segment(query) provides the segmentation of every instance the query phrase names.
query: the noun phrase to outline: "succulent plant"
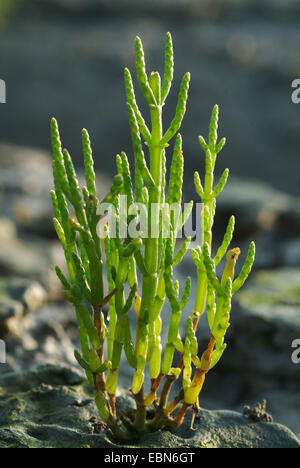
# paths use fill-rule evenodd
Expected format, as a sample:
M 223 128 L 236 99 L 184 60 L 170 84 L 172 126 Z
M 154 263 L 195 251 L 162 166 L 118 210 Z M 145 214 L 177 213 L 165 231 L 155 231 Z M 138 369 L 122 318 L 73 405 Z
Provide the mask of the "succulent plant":
M 87 186 L 80 188 L 72 160 L 67 150 L 62 149 L 57 122 L 51 119 L 54 189 L 51 193 L 55 215 L 54 225 L 64 250 L 68 271 L 68 279 L 58 266 L 56 272 L 62 283 L 66 299 L 74 305 L 78 323 L 81 351 L 75 350 L 75 356 L 94 389 L 96 404 L 101 417 L 116 437 L 123 441 L 133 440 L 145 433 L 164 428 L 178 427 L 182 422 L 189 406 L 198 411 L 198 398 L 208 371 L 216 365 L 226 347 L 224 339 L 229 322 L 232 295 L 243 285 L 250 272 L 254 259 L 254 244 L 251 243 L 246 261 L 238 277 L 234 278 L 235 265 L 240 252 L 237 248 L 228 251 L 234 228 L 234 217 L 230 218 L 223 242 L 212 259 L 212 231 L 217 197 L 225 186 L 228 176 L 227 168 L 214 188 L 214 173 L 216 158 L 225 143 L 224 137 L 217 144 L 218 106 L 214 107 L 210 124 L 208 141 L 198 138 L 206 156 L 206 167 L 203 187 L 199 175 L 195 172 L 195 186 L 202 203 L 202 218 L 197 228 L 201 230 L 202 243 L 191 251 L 197 271 L 197 286 L 194 309 L 187 318 L 185 339 L 180 336 L 181 316 L 191 294 L 191 279 L 187 278 L 180 298 L 178 281 L 174 282 L 173 271 L 190 249 L 191 238 L 187 237 L 177 250 L 176 238 L 192 211 L 193 203 L 188 203 L 183 213 L 181 209 L 184 161 L 181 136 L 178 132 L 185 114 L 190 78 L 189 72 L 182 79 L 175 116 L 164 133 L 161 114 L 173 81 L 173 49 L 171 35 L 167 33 L 165 43 L 165 70 L 162 82 L 158 71 L 147 75 L 141 38 L 136 38 L 136 65 L 138 82 L 149 106 L 151 122 L 148 127 L 137 105 L 131 76 L 127 67 L 124 72 L 128 114 L 134 154 L 134 178 L 125 152 L 116 156 L 117 174 L 114 178 L 110 191 L 102 200 L 98 199 L 91 145 L 88 133 L 84 128 L 82 135 L 82 143 Z M 132 370 L 132 391 L 136 401 L 136 412 L 133 421 L 125 415 L 116 415 L 116 395 L 121 357 L 123 351 Z M 208 347 L 199 357 L 196 335 L 199 319 L 206 309 L 211 335 Z M 161 312 L 167 299 L 171 308 L 166 345 L 162 346 L 162 323 Z M 168 402 L 171 388 L 181 373 L 183 376 L 182 387 L 174 400 Z M 226 265 L 220 281 L 216 274 L 216 266 L 226 254 Z M 148 367 L 151 381 L 147 396 L 144 389 L 145 371 Z M 147 407 L 153 404 L 155 411 L 152 419 L 146 419 Z M 166 161 L 173 146 L 169 177 L 167 177 Z M 135 340 L 130 318 L 132 314 L 136 315 Z M 110 209 L 113 223 L 107 222 L 107 213 Z M 178 363 L 174 365 L 176 351 L 180 354 Z M 143 215 L 146 221 L 142 230 L 140 219 Z M 149 154 L 148 164 L 144 152 L 145 148 Z M 104 284 L 108 284 L 108 290 L 104 292 Z

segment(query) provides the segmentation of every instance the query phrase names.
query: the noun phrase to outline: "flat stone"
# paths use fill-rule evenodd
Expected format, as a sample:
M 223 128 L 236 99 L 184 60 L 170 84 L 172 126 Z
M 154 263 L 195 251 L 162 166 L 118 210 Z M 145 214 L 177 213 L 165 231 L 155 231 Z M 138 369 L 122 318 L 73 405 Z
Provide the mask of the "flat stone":
M 107 430 L 94 433 L 95 422 L 98 418 L 91 390 L 80 374 L 71 368 L 56 366 L 42 366 L 35 370 L 18 374 L 8 374 L 0 378 L 0 447 L 47 448 L 53 447 L 58 448 L 111 448 L 120 446 Z M 129 447 L 173 448 L 177 447 L 218 448 L 222 447 L 241 448 L 300 448 L 300 441 L 289 429 L 279 424 L 254 422 L 236 412 L 223 410 L 211 411 L 201 409 L 194 425 L 194 432 L 189 429 L 190 415 L 182 426 L 174 432 L 162 431 L 145 436 L 138 442 Z M 118 408 L 125 411 L 133 408 L 133 399 L 129 396 L 124 395 L 118 398 Z
M 20 318 L 23 316 L 24 310 L 24 305 L 20 302 L 4 296 L 0 296 L 0 322 L 5 321 L 13 317 Z

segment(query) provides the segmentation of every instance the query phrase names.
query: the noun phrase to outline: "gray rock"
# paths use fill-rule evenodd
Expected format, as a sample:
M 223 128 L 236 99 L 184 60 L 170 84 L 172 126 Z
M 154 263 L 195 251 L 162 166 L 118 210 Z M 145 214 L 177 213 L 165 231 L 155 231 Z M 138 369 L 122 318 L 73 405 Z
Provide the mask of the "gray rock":
M 52 169 L 48 175 L 48 179 L 43 188 L 43 192 L 38 196 L 23 195 L 15 198 L 12 205 L 12 214 L 20 227 L 27 232 L 44 237 L 56 238 L 56 234 L 53 227 L 53 209 L 50 195 L 50 191 L 53 185 L 52 180 Z M 104 197 L 109 190 L 111 182 L 109 178 L 97 173 L 96 180 L 99 198 Z M 77 173 L 80 185 L 85 185 L 85 179 L 82 171 L 78 170 Z
M 33 279 L 41 283 L 47 291 L 50 299 L 56 300 L 61 298 L 61 286 L 55 274 L 54 267 L 56 264 L 65 265 L 63 251 L 58 241 L 52 241 L 34 237 L 18 238 L 12 236 L 0 245 L 0 270 L 2 275 L 23 277 L 29 279 Z
M 33 234 L 45 237 L 56 237 L 52 222 L 53 214 L 53 210 L 50 195 L 50 191 L 53 187 L 52 166 L 52 159 L 50 153 L 42 150 L 37 150 L 33 148 L 15 145 L 5 144 L 0 144 L 1 167 L 0 182 L 0 198 L 1 202 L 0 215 L 8 217 L 14 221 L 21 230 Z M 97 174 L 97 184 L 100 198 L 108 192 L 110 185 L 110 179 L 100 174 Z M 9 228 L 4 224 L 5 218 L 0 219 L 0 237 L 2 231 Z M 80 183 L 83 183 L 83 172 L 78 170 Z
M 284 265 L 292 267 L 300 267 L 300 242 L 299 238 L 295 238 L 297 239 L 292 239 L 288 241 L 285 241 L 281 246 L 280 251 L 282 263 Z
M 42 384 L 55 386 L 59 387 L 64 385 L 75 386 L 83 383 L 84 379 L 83 374 L 73 367 L 61 365 L 53 366 L 55 365 L 42 365 L 23 372 L 15 373 L 9 373 L 0 377 L 1 394 L 2 396 L 8 393 L 12 393 L 16 391 L 25 392 L 32 390 Z
M 27 279 L 14 277 L 6 278 L 0 278 L 0 328 L 2 336 L 9 332 L 12 333 L 17 334 L 21 333 L 22 327 L 22 319 L 27 314 L 39 310 L 46 302 L 48 298 L 46 291 L 38 282 Z
M 279 219 L 282 215 L 290 212 L 294 199 L 287 194 L 276 190 L 267 184 L 252 180 L 234 177 L 230 177 L 226 187 L 218 199 L 216 222 L 222 222 L 223 219 L 227 220 L 233 214 L 236 218 L 236 231 L 239 238 L 243 236 L 248 236 L 258 232 L 269 232 L 278 228 Z
M 0 373 L 6 373 L 10 371 L 18 371 L 32 368 L 33 365 L 44 364 L 58 364 L 62 362 L 73 366 L 78 367 L 77 362 L 74 357 L 74 348 L 80 348 L 76 318 L 74 310 L 72 306 L 66 303 L 54 303 L 46 304 L 42 309 L 37 311 L 33 314 L 28 314 L 24 316 L 24 309 L 18 315 L 13 307 L 22 307 L 21 302 L 8 302 L 5 309 L 0 299 L 0 310 L 7 309 L 11 313 L 12 317 L 4 321 L 5 325 L 0 336 L 5 338 L 6 344 L 6 366 L 0 366 Z
M 16 220 L 19 226 L 28 231 L 44 235 L 53 234 L 53 229 L 51 225 L 51 204 L 49 198 L 49 192 L 51 181 L 51 159 L 49 155 L 46 151 L 9 144 L 2 143 L 0 146 L 1 164 L 0 185 L 1 213 Z
M 5 143 L 0 143 L 1 165 L 1 170 L 0 181 L 1 193 L 14 194 L 23 194 L 39 196 L 47 188 L 44 183 L 49 181 L 49 174 L 51 174 L 51 160 L 47 151 Z
M 10 278 L 0 279 L 0 289 L 5 291 L 12 297 L 16 300 L 21 302 L 24 306 L 26 312 L 33 312 L 40 309 L 46 302 L 48 297 L 46 292 L 42 286 L 38 283 L 34 281 L 22 278 L 14 278 Z
M 38 369 L 18 374 L 9 374 L 0 378 L 0 447 L 47 448 L 51 447 L 60 448 L 90 448 L 119 447 L 117 441 L 105 430 L 95 433 L 95 418 L 97 414 L 91 391 L 80 374 L 71 368 L 55 366 L 43 366 Z M 300 448 L 300 442 L 290 430 L 283 426 L 273 423 L 255 423 L 238 413 L 230 411 L 209 411 L 201 409 L 194 426 L 195 431 L 189 430 L 189 420 L 175 432 L 162 431 L 144 436 L 141 440 L 130 447 L 174 448 L 179 447 L 215 448 L 220 447 L 243 448 Z M 131 397 L 122 396 L 117 403 L 125 410 L 131 409 L 133 404 Z
M 28 367 L 29 363 L 35 362 L 38 363 L 49 363 L 56 364 L 64 362 L 74 366 L 78 364 L 74 357 L 74 347 L 80 348 L 79 342 L 76 318 L 74 308 L 68 304 L 64 303 L 62 304 L 48 304 L 33 316 L 29 315 L 24 321 L 23 328 L 23 333 L 19 347 L 23 344 L 23 352 L 19 359 L 22 358 L 23 366 Z
M 300 337 L 300 269 L 280 269 L 275 271 L 261 271 L 253 275 L 246 288 L 242 289 L 235 297 L 230 330 L 230 337 L 231 345 L 226 357 L 231 360 L 236 370 L 238 366 L 246 373 L 253 376 L 253 384 L 255 385 L 254 375 L 258 376 L 267 384 L 268 379 L 273 382 L 273 378 L 280 384 L 281 380 L 285 382 L 290 381 L 292 387 L 300 378 L 297 366 L 291 362 L 291 344 L 294 339 Z

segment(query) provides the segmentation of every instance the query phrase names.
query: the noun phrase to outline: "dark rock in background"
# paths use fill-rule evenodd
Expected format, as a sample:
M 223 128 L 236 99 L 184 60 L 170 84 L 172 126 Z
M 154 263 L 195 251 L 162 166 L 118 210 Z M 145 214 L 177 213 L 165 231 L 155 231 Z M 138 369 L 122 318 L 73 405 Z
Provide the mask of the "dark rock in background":
M 299 107 L 291 102 L 291 82 L 300 75 L 298 48 L 300 34 L 297 21 L 299 6 L 296 0 L 282 3 L 276 0 L 266 2 L 221 0 L 214 2 L 193 0 L 143 1 L 132 0 L 48 1 L 27 0 L 21 4 L 14 19 L 2 33 L 0 48 L 2 78 L 6 80 L 8 92 L 7 103 L 1 114 L 2 138 L 22 145 L 49 148 L 49 119 L 54 114 L 60 122 L 64 145 L 68 147 L 78 164 L 82 164 L 80 135 L 82 127 L 87 127 L 91 134 L 98 168 L 110 174 L 114 172 L 114 155 L 123 149 L 132 155 L 125 105 L 122 74 L 125 64 L 134 72 L 134 36 L 139 33 L 143 39 L 150 69 L 163 69 L 163 38 L 167 30 L 172 31 L 175 48 L 176 70 L 174 86 L 165 109 L 165 127 L 174 114 L 180 79 L 184 72 L 191 71 L 192 77 L 189 105 L 182 129 L 186 162 L 186 181 L 190 180 L 194 170 L 200 166 L 203 159 L 197 139 L 198 134 L 206 135 L 211 107 L 217 102 L 221 108 L 220 136 L 226 135 L 228 141 L 217 167 L 220 172 L 228 165 L 232 174 L 267 181 L 275 187 L 288 192 L 297 193 L 299 184 Z M 144 101 L 138 89 L 139 102 L 144 110 Z
M 25 315 L 40 309 L 47 301 L 48 297 L 46 292 L 40 284 L 34 281 L 28 279 L 12 277 L 8 278 L 0 278 L 0 329 L 2 338 L 7 333 L 20 334 L 22 329 L 22 320 Z

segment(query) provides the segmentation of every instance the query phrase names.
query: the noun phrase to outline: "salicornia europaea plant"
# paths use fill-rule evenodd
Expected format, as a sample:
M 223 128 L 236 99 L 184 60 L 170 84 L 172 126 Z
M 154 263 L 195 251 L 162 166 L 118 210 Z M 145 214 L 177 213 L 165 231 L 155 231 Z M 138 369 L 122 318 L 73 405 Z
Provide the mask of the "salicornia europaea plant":
M 200 143 L 206 155 L 205 179 L 202 187 L 199 174 L 195 173 L 195 185 L 202 202 L 202 219 L 197 227 L 202 233 L 202 242 L 192 253 L 198 276 L 195 306 L 186 323 L 186 336 L 184 340 L 180 336 L 181 316 L 190 296 L 191 281 L 188 277 L 180 298 L 178 282 L 173 280 L 173 269 L 189 250 L 191 238 L 187 237 L 176 252 L 176 238 L 189 217 L 193 206 L 192 201 L 181 211 L 183 167 L 182 139 L 178 132 L 185 113 L 190 77 L 188 72 L 182 79 L 175 116 L 167 130 L 163 131 L 162 112 L 173 78 L 173 50 L 171 36 L 168 32 L 165 44 L 165 70 L 162 82 L 158 72 L 152 72 L 148 79 L 141 40 L 136 38 L 137 79 L 150 109 L 151 123 L 148 127 L 137 106 L 130 70 L 125 69 L 125 83 L 127 107 L 134 152 L 134 184 L 127 157 L 124 152 L 116 156 L 117 172 L 110 191 L 103 200 L 98 200 L 90 139 L 85 129 L 82 135 L 86 186 L 80 189 L 71 158 L 67 150 L 62 150 L 57 123 L 54 118 L 51 123 L 54 184 L 52 199 L 55 213 L 54 226 L 64 249 L 69 275 L 68 280 L 58 266 L 56 270 L 65 290 L 65 297 L 75 306 L 82 352 L 75 350 L 75 356 L 94 389 L 96 403 L 101 417 L 120 440 L 132 440 L 145 433 L 163 428 L 173 428 L 181 425 L 188 407 L 198 408 L 198 399 L 206 374 L 219 360 L 225 348 L 224 337 L 228 327 L 232 294 L 241 287 L 250 272 L 254 258 L 254 244 L 251 244 L 245 264 L 238 277 L 234 279 L 235 264 L 240 252 L 238 248 L 228 251 L 234 228 L 234 218 L 230 219 L 224 239 L 215 257 L 211 257 L 212 243 L 212 228 L 217 197 L 223 189 L 228 176 L 228 169 L 214 188 L 214 171 L 216 158 L 225 143 L 225 138 L 217 143 L 218 107 L 214 108 L 210 125 L 208 144 L 200 136 Z M 136 400 L 136 414 L 133 420 L 124 415 L 116 415 L 116 396 L 119 369 L 123 350 L 133 373 L 132 390 Z M 199 358 L 196 334 L 199 318 L 206 308 L 211 335 L 208 347 Z M 166 346 L 162 348 L 162 324 L 161 313 L 167 297 L 170 307 L 170 320 L 163 326 L 168 328 Z M 174 400 L 169 401 L 170 389 L 183 372 L 182 388 Z M 169 178 L 166 174 L 166 152 L 173 137 L 175 138 Z M 227 259 L 221 282 L 217 277 L 215 268 L 225 254 Z M 149 370 L 151 382 L 149 393 L 144 394 L 145 369 Z M 131 313 L 136 315 L 135 340 L 130 324 Z M 146 408 L 153 404 L 155 411 L 154 417 L 147 419 Z M 150 155 L 148 164 L 144 154 L 145 146 Z M 179 361 L 174 365 L 175 352 L 179 352 Z M 103 307 L 108 304 L 107 317 L 103 312 Z M 108 290 L 104 293 L 104 284 L 108 284 Z M 102 257 L 107 264 L 104 270 Z M 98 229 L 101 222 L 103 233 Z

